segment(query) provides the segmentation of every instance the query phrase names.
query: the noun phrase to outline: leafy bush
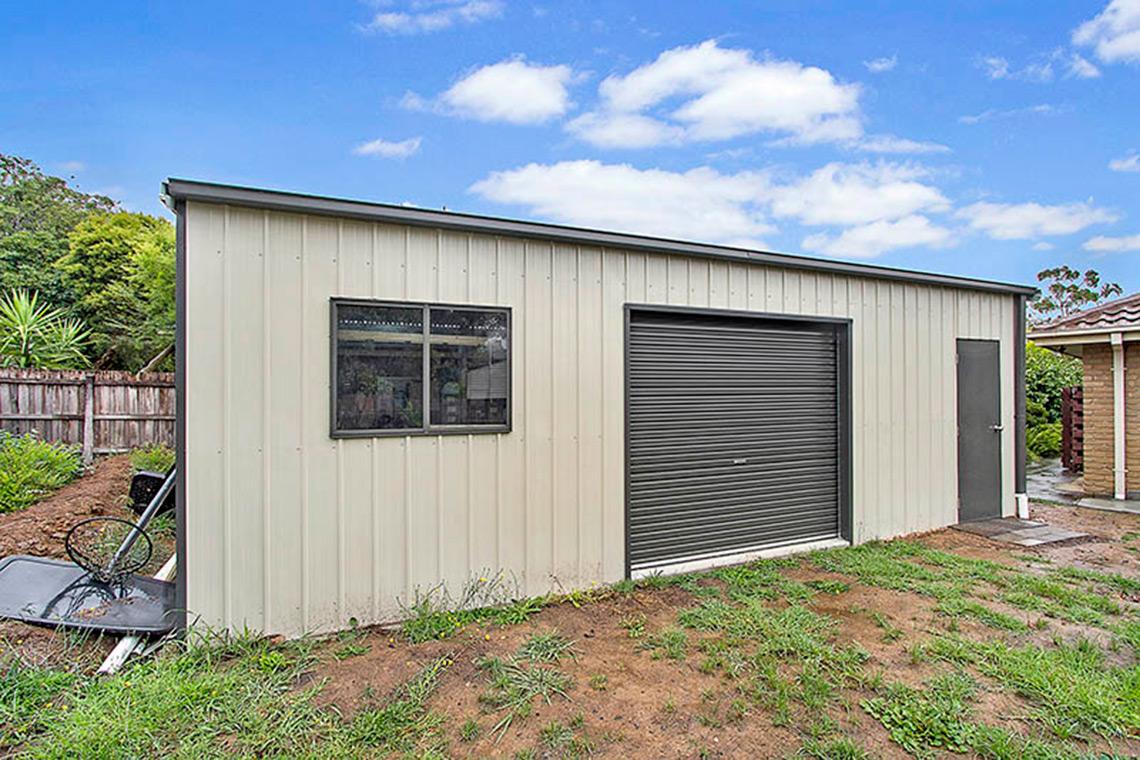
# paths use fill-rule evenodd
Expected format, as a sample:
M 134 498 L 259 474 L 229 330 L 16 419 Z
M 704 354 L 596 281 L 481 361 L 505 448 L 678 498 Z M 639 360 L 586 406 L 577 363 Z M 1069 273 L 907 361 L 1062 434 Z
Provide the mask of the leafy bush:
M 0 296 L 0 366 L 9 367 L 51 369 L 72 369 L 86 366 L 88 361 L 83 352 L 89 337 L 89 332 L 81 320 L 66 317 L 63 310 L 40 302 L 38 292 L 16 289 Z
M 76 447 L 44 441 L 34 434 L 15 435 L 0 430 L 0 513 L 12 512 L 24 509 L 40 500 L 56 489 L 73 480 L 82 470 L 81 454 Z
M 1035 402 L 1044 408 L 1045 421 L 1056 422 L 1061 420 L 1061 392 L 1064 388 L 1083 384 L 1083 367 L 1080 361 L 1074 358 L 1064 356 L 1029 342 L 1027 346 L 1026 367 L 1027 413 Z
M 1036 425 L 1027 431 L 1026 440 L 1027 450 L 1034 456 L 1044 458 L 1051 458 L 1059 456 L 1061 451 L 1062 431 L 1062 424 L 1057 422 Z
M 133 472 L 145 471 L 149 472 L 164 473 L 175 464 L 175 456 L 173 450 L 163 444 L 152 444 L 131 450 L 130 457 Z

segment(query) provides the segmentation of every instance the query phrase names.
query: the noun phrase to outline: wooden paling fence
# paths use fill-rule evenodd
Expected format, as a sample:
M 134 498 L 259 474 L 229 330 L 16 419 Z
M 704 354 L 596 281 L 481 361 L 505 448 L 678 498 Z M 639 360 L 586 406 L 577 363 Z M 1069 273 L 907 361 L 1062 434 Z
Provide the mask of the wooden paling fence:
M 1062 389 L 1062 448 L 1061 455 L 1063 467 L 1071 472 L 1078 472 L 1083 470 L 1083 389 L 1081 385 Z
M 147 373 L 139 375 L 118 371 L 72 371 L 0 369 L 0 429 L 15 433 L 37 432 L 44 439 L 82 446 L 85 461 L 90 462 L 95 454 L 124 452 L 143 445 L 160 443 L 173 447 L 175 430 L 175 393 L 173 373 Z

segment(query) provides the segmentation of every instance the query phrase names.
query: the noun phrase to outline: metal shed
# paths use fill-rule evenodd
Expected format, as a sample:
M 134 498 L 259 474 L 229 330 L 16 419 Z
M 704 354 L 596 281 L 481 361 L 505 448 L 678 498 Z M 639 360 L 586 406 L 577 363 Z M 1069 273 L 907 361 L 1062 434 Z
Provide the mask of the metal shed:
M 1012 514 L 1023 486 L 1024 305 L 1032 287 L 551 225 L 172 179 L 162 189 L 178 220 L 178 322 L 179 592 L 190 622 L 292 635 L 397 619 L 410 601 L 434 588 L 458 589 L 488 573 L 506 572 L 528 596 L 791 551 L 926 531 L 970 518 Z

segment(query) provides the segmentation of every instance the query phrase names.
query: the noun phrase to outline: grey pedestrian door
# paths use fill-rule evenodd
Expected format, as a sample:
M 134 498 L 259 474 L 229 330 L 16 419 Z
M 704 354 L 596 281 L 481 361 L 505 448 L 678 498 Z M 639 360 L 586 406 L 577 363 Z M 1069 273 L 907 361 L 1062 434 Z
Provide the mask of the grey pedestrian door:
M 839 533 L 840 474 L 839 465 L 839 375 L 836 325 L 789 321 L 636 310 L 630 312 L 628 343 L 627 536 L 629 569 L 634 572 L 816 539 L 835 538 Z
M 1001 448 L 1000 357 L 998 341 L 958 339 L 957 345 L 958 465 L 959 521 L 964 522 L 1001 516 Z

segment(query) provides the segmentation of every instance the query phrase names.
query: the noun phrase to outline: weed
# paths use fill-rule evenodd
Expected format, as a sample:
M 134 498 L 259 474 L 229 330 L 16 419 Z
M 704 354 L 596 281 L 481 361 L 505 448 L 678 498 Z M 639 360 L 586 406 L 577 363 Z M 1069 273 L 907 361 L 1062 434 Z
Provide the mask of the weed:
M 801 756 L 813 758 L 820 760 L 866 760 L 871 757 L 869 753 L 849 739 L 834 739 L 826 742 L 821 742 L 817 740 L 810 740 L 805 742 L 800 751 Z
M 876 625 L 884 631 L 882 638 L 883 641 L 889 643 L 898 640 L 904 636 L 904 632 L 892 624 L 887 616 L 877 611 L 871 611 L 871 616 Z
M 1140 664 L 1119 668 L 1106 666 L 1103 653 L 1091 642 L 1083 640 L 1071 645 L 1062 643 L 1050 648 L 1029 645 L 1013 647 L 1001 641 L 977 642 L 957 637 L 938 637 L 915 649 L 916 656 L 969 665 L 1039 706 L 1032 716 L 1060 738 L 1082 737 L 1092 733 L 1108 737 L 1130 734 L 1140 729 Z
M 81 456 L 77 447 L 42 440 L 36 433 L 14 435 L 6 431 L 0 431 L 0 513 L 12 512 L 22 510 L 41 500 L 79 475 L 82 470 Z
M 666 714 L 673 714 L 676 710 L 676 703 L 674 698 L 670 697 L 662 704 L 662 711 Z
M 567 691 L 570 685 L 570 679 L 558 669 L 536 665 L 528 665 L 513 659 L 505 661 L 499 658 L 491 657 L 479 661 L 478 666 L 489 673 L 489 686 L 487 691 L 480 696 L 480 701 L 494 709 L 506 712 L 491 730 L 499 733 L 500 737 L 509 729 L 515 719 L 529 715 L 535 698 L 540 698 L 550 705 L 556 695 L 567 699 Z
M 840 581 L 832 579 L 818 579 L 807 581 L 806 585 L 810 588 L 820 592 L 838 595 L 847 592 L 850 588 L 850 584 Z
M 563 637 L 555 631 L 551 630 L 543 633 L 532 634 L 520 647 L 518 651 L 518 658 L 532 662 L 555 662 L 566 656 L 573 657 L 573 643 Z
M 1066 566 L 1052 571 L 1051 577 L 1066 581 L 1087 581 L 1097 586 L 1106 587 L 1126 597 L 1140 595 L 1140 580 L 1113 573 L 1106 573 L 1085 568 Z
M 474 741 L 480 735 L 480 725 L 473 719 L 467 719 L 462 725 L 459 731 L 461 740 L 467 742 Z
M 346 643 L 333 651 L 333 657 L 339 661 L 366 654 L 372 649 L 367 645 L 352 643 Z
M 642 615 L 632 615 L 621 618 L 619 624 L 627 633 L 628 638 L 641 638 L 645 632 L 646 618 Z
M 572 741 L 574 737 L 574 733 L 572 729 L 557 721 L 553 721 L 542 727 L 540 734 L 540 738 L 542 742 L 547 748 L 554 749 L 560 748 Z
M 358 712 L 349 727 L 348 732 L 353 742 L 389 752 L 410 752 L 426 738 L 437 737 L 444 720 L 443 716 L 427 710 L 426 701 L 438 684 L 439 676 L 452 662 L 445 657 L 433 661 L 423 668 L 409 681 L 399 688 L 391 701 L 380 708 Z
M 661 631 L 649 637 L 641 647 L 645 649 L 650 650 L 654 659 L 665 657 L 674 660 L 683 660 L 687 657 L 688 641 L 687 636 L 683 630 L 673 628 Z
M 608 686 L 608 677 L 603 674 L 593 674 L 588 681 L 591 688 L 597 691 L 605 691 Z
M 970 749 L 970 725 L 964 721 L 969 715 L 976 686 L 970 678 L 960 673 L 938 676 L 930 682 L 927 691 L 921 691 L 902 684 L 893 684 L 886 687 L 884 695 L 865 700 L 861 704 L 866 712 L 880 721 L 890 734 L 892 740 L 912 754 L 921 754 L 931 749 L 941 749 L 962 754 Z
M 951 617 L 966 616 L 971 617 L 992 628 L 1016 632 L 1023 632 L 1029 630 L 1026 623 L 1009 615 L 993 610 L 976 601 L 958 598 L 951 598 L 939 602 L 935 608 L 938 613 Z
M 458 598 L 453 598 L 442 585 L 423 593 L 417 591 L 413 603 L 404 609 L 403 634 L 413 643 L 450 637 L 468 625 L 488 622 L 500 625 L 515 625 L 526 621 L 551 601 L 549 597 L 516 598 L 513 589 L 518 586 L 501 572 L 468 581 L 463 587 Z
M 132 471 L 136 473 L 145 471 L 164 474 L 175 464 L 175 456 L 173 451 L 170 447 L 160 443 L 156 443 L 136 448 L 131 451 L 129 457 Z
M 46 728 L 49 721 L 70 702 L 66 693 L 76 680 L 76 676 L 69 673 L 25 666 L 14 660 L 7 664 L 0 663 L 0 726 L 4 727 L 0 734 L 0 754 L 3 750 L 14 748 Z

